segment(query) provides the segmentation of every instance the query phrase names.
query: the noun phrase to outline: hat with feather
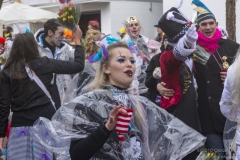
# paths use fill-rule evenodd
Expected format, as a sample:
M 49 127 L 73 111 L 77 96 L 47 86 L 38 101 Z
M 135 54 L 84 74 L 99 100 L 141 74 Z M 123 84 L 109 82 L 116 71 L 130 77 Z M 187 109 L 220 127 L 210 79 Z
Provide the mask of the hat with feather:
M 199 24 L 203 21 L 209 19 L 214 19 L 216 22 L 216 19 L 212 12 L 199 0 L 192 0 L 192 4 L 196 5 L 197 7 L 193 9 L 199 13 L 197 13 L 197 17 L 196 21 L 198 25 Z
M 185 33 L 191 25 L 192 23 L 191 21 L 187 19 L 185 15 L 179 11 L 179 8 L 181 8 L 183 1 L 184 0 L 179 0 L 176 6 L 174 7 L 173 7 L 165 13 L 164 14 L 161 18 L 158 23 L 158 25 L 166 35 L 168 37 L 168 41 L 172 43 L 177 43 L 179 39 L 185 35 Z

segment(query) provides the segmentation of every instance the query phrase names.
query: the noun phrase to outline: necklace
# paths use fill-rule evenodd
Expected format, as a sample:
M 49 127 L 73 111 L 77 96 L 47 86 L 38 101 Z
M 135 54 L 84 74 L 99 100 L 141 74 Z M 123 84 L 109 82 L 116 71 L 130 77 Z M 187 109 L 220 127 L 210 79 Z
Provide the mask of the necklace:
M 213 55 L 213 56 L 218 64 L 221 70 L 227 70 L 229 67 L 229 63 L 227 61 L 227 56 L 223 56 L 222 59 L 217 49 L 218 58 L 219 57 L 221 59 L 222 63 L 222 65 L 220 64 L 214 54 Z

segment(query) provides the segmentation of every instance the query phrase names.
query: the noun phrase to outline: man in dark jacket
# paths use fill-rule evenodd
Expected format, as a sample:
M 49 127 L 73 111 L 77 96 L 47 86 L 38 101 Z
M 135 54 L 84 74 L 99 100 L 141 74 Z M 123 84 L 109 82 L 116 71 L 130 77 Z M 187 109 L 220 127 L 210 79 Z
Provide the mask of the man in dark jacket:
M 222 34 L 218 27 L 218 23 L 213 15 L 207 7 L 203 5 L 199 6 L 195 1 L 192 2 L 198 6 L 195 10 L 199 12 L 198 16 L 196 20 L 199 26 L 197 45 L 197 49 L 194 53 L 193 59 L 195 63 L 196 73 L 196 78 L 198 86 L 198 95 L 199 115 L 200 121 L 202 128 L 202 132 L 207 138 L 205 146 L 208 150 L 220 151 L 216 153 L 224 157 L 223 132 L 225 124 L 225 118 L 221 113 L 219 104 L 221 96 L 223 89 L 223 83 L 226 77 L 227 73 L 227 68 L 232 62 L 239 47 L 239 44 L 229 40 L 222 38 Z

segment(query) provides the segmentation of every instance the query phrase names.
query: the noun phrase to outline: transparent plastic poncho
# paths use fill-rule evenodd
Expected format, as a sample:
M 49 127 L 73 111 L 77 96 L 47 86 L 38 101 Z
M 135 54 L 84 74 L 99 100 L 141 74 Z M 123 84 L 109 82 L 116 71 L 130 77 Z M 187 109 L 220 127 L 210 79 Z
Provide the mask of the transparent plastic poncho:
M 69 148 L 72 140 L 83 139 L 89 136 L 97 127 L 102 126 L 107 122 L 111 110 L 116 106 L 123 103 L 124 108 L 130 108 L 134 110 L 130 123 L 131 127 L 131 131 L 123 137 L 126 139 L 123 141 L 118 141 L 116 131 L 113 130 L 110 137 L 99 151 L 100 153 L 108 156 L 112 160 L 134 159 L 153 160 L 174 160 L 181 159 L 193 151 L 204 145 L 205 139 L 202 135 L 156 105 L 144 97 L 136 95 L 130 94 L 128 90 L 119 90 L 113 87 L 107 87 L 107 89 L 102 89 L 89 92 L 77 97 L 69 102 L 60 107 L 53 117 L 51 121 L 45 118 L 40 118 L 34 123 L 33 127 L 36 138 L 40 141 L 41 144 L 51 151 L 54 152 L 58 160 L 63 160 L 69 158 Z M 90 159 L 98 159 L 97 154 L 96 154 Z

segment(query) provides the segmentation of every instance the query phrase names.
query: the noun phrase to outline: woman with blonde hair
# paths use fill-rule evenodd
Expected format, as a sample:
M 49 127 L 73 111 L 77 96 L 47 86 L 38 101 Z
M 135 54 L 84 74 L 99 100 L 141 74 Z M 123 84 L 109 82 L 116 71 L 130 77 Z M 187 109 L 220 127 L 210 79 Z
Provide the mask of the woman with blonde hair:
M 102 53 L 94 55 L 89 58 L 89 62 L 100 61 L 100 65 L 93 81 L 89 87 L 89 92 L 79 96 L 62 106 L 53 117 L 51 121 L 41 117 L 35 124 L 36 130 L 40 125 L 43 130 L 41 135 L 38 131 L 36 135 L 44 146 L 53 151 L 62 158 L 67 155 L 69 150 L 72 160 L 106 159 L 111 160 L 139 159 L 143 160 L 164 159 L 180 159 L 204 144 L 205 139 L 203 136 L 157 106 L 144 97 L 132 94 L 132 90 L 131 85 L 134 79 L 134 74 L 136 70 L 136 62 L 134 58 L 135 53 L 131 53 L 132 49 L 124 42 L 116 42 L 116 39 L 108 37 L 105 44 L 101 46 Z M 44 133 L 48 133 L 47 139 Z
M 98 63 L 91 63 L 88 61 L 88 57 L 99 52 L 100 48 L 100 43 L 101 39 L 104 39 L 105 37 L 102 38 L 100 31 L 92 29 L 89 29 L 86 34 L 85 42 L 84 46 L 85 50 L 85 67 L 83 71 L 75 75 L 75 76 L 68 87 L 63 98 L 62 104 L 63 103 L 65 103 L 74 98 L 78 95 L 80 95 L 86 92 L 87 92 L 87 87 L 89 84 L 93 79 L 95 77 L 96 71 L 99 65 Z
M 88 57 L 92 55 L 93 54 L 97 53 L 99 49 L 99 45 L 98 47 L 97 43 L 101 38 L 101 33 L 97 30 L 89 29 L 86 34 L 86 40 L 84 45 L 85 49 L 85 57 L 87 61 Z

